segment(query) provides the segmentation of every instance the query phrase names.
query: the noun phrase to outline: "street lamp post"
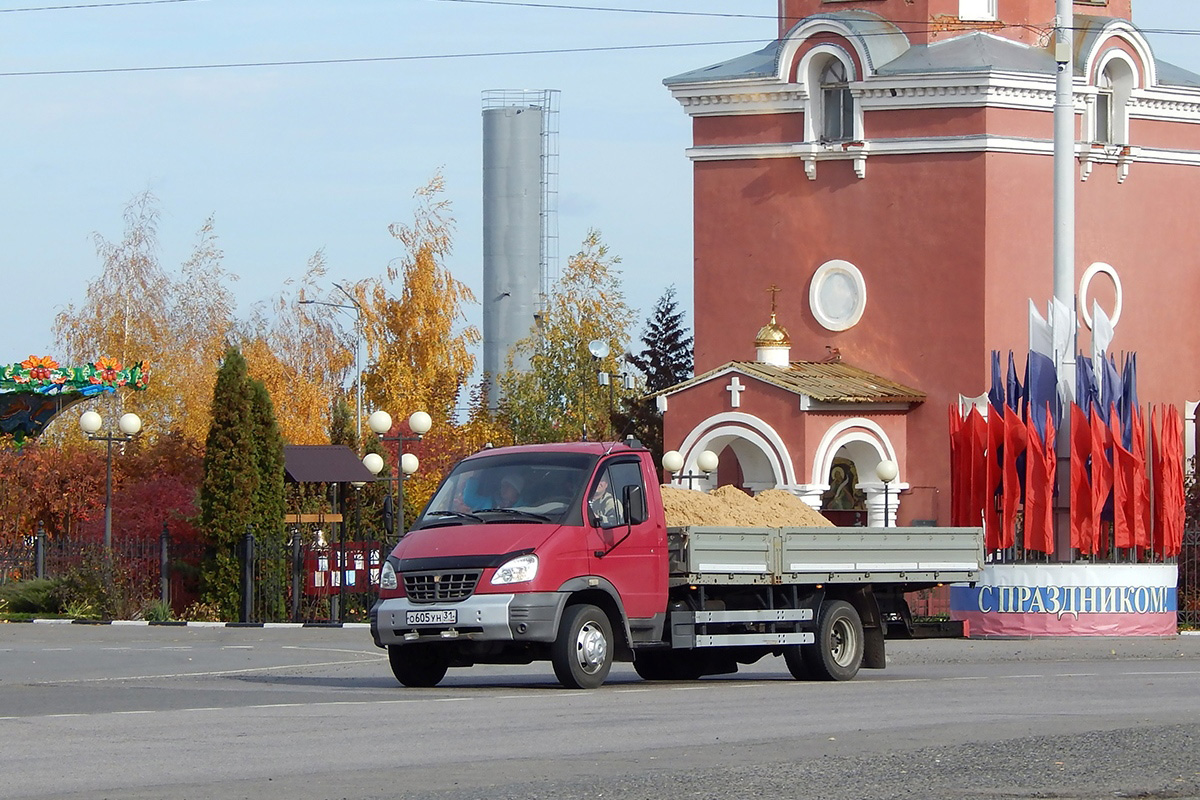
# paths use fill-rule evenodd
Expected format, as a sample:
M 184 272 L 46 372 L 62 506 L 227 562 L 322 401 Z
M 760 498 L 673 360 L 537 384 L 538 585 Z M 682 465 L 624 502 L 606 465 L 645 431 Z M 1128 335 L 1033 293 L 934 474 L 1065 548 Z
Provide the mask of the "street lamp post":
M 616 431 L 612 424 L 614 409 L 613 382 L 612 377 L 608 371 L 599 371 L 597 374 L 597 383 L 602 387 L 608 387 L 608 408 L 609 432 L 614 435 L 609 438 L 615 438 Z M 635 388 L 634 376 L 628 373 L 621 373 L 622 385 L 623 390 L 629 391 Z
M 876 474 L 880 481 L 882 481 L 884 486 L 884 502 L 883 527 L 889 527 L 889 511 L 888 496 L 890 483 L 897 477 L 898 471 L 897 464 L 893 461 L 885 459 L 879 462 L 876 468 Z
M 359 441 L 359 447 L 362 447 L 362 399 L 363 395 L 362 378 L 362 372 L 360 366 L 360 355 L 363 331 L 362 320 L 362 307 L 354 297 L 340 285 L 334 282 L 335 287 L 342 291 L 352 303 L 352 305 L 310 299 L 298 300 L 299 304 L 310 304 L 321 305 L 335 308 L 355 311 L 356 315 L 355 330 L 356 334 L 354 356 L 355 360 L 356 404 L 356 431 Z
M 597 364 L 610 353 L 610 347 L 607 341 L 600 339 L 593 339 L 588 344 L 589 352 Z M 608 373 L 604 371 L 597 371 L 598 385 L 609 387 L 609 420 L 605 428 L 606 432 L 611 424 L 612 398 L 612 389 Z M 583 413 L 583 439 L 587 441 L 587 428 L 586 421 L 588 412 L 587 403 L 585 394 Z
M 704 450 L 697 456 L 696 465 L 703 472 L 699 473 L 688 473 L 684 474 L 680 472 L 684 465 L 684 457 L 676 450 L 671 450 L 663 454 L 662 461 L 662 466 L 673 475 L 675 481 L 688 481 L 688 488 L 692 489 L 692 482 L 696 480 L 708 480 L 711 474 L 717 470 L 719 463 L 718 455 L 710 450 Z
M 106 483 L 104 535 L 105 560 L 111 562 L 112 533 L 112 450 L 114 442 L 123 443 L 129 442 L 141 431 L 142 425 L 141 419 L 135 413 L 126 413 L 120 417 L 117 424 L 119 430 L 100 433 L 103 423 L 101 415 L 94 411 L 87 411 L 80 416 L 79 425 L 86 438 L 93 441 L 102 441 L 106 443 Z
M 418 458 L 413 454 L 404 452 L 405 442 L 417 442 L 431 429 L 432 423 L 430 415 L 423 411 L 417 411 L 410 415 L 408 422 L 410 429 L 414 435 L 406 436 L 399 434 L 392 436 L 385 435 L 392 429 L 392 416 L 385 411 L 377 410 L 368 417 L 368 425 L 372 431 L 378 435 L 382 442 L 397 442 L 397 472 L 396 476 L 397 490 L 396 518 L 398 522 L 397 528 L 398 538 L 404 537 L 405 529 L 405 519 L 403 503 L 403 482 L 405 477 L 414 473 L 419 467 Z M 370 453 L 363 458 L 363 464 L 376 476 L 383 469 L 383 459 L 378 454 Z

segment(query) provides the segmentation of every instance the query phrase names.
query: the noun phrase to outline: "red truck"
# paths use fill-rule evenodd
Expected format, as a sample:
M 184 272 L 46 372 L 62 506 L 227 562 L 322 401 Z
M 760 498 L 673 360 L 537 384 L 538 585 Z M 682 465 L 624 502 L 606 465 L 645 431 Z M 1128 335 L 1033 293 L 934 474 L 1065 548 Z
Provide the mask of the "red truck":
M 796 679 L 848 680 L 862 668 L 883 668 L 886 629 L 910 620 L 903 593 L 948 582 L 974 582 L 983 566 L 982 530 L 969 528 L 781 528 L 667 527 L 658 473 L 647 449 L 618 443 L 581 442 L 486 449 L 457 463 L 382 566 L 380 599 L 371 610 L 371 632 L 376 645 L 387 649 L 393 674 L 406 687 L 438 685 L 450 667 L 550 661 L 559 682 L 567 688 L 594 688 L 603 684 L 615 660 L 631 661 L 638 675 L 647 680 L 679 680 L 732 672 L 767 655 L 781 656 Z

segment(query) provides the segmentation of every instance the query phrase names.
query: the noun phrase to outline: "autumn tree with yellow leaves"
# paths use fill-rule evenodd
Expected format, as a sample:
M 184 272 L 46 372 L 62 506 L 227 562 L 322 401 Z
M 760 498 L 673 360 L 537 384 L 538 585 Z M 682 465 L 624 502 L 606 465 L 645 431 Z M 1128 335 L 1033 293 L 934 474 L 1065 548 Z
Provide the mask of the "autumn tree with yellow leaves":
M 478 329 L 465 323 L 464 304 L 476 302 L 470 288 L 452 276 L 445 263 L 452 250 L 454 222 L 449 201 L 442 196 L 445 188 L 440 172 L 415 193 L 416 207 L 410 224 L 393 223 L 388 229 L 404 248 L 404 253 L 389 264 L 383 276 L 357 282 L 345 290 L 362 310 L 364 334 L 368 348 L 367 366 L 363 373 L 365 405 L 390 412 L 398 424 L 394 434 L 413 411 L 423 410 L 430 414 L 435 424 L 420 446 L 407 448 L 417 453 L 422 465 L 419 473 L 406 481 L 406 505 L 414 506 L 425 499 L 452 462 L 466 453 L 456 419 L 456 409 L 476 364 L 472 349 L 481 339 Z M 395 464 L 393 444 L 393 455 L 386 460 L 391 465 Z
M 343 394 L 343 382 L 352 371 L 356 338 L 346 333 L 335 316 L 336 307 L 323 300 L 311 301 L 318 292 L 317 285 L 327 274 L 324 252 L 318 251 L 308 262 L 307 269 L 294 292 L 290 280 L 273 302 L 256 307 L 249 321 L 240 327 L 243 352 L 251 378 L 263 383 L 271 397 L 282 436 L 290 444 L 327 444 L 332 401 Z
M 112 242 L 95 233 L 96 248 L 103 265 L 101 274 L 87 285 L 85 301 L 80 306 L 68 305 L 56 318 L 53 332 L 65 350 L 65 361 L 76 363 L 103 363 L 118 368 L 141 361 L 148 361 L 152 377 L 145 392 L 109 395 L 104 413 L 114 417 L 131 410 L 147 420 L 146 436 L 153 440 L 159 433 L 176 432 L 193 442 L 203 442 L 208 430 L 209 412 L 216 372 L 228 337 L 232 334 L 234 301 L 228 283 L 236 278 L 224 271 L 211 217 L 201 226 L 192 253 L 176 273 L 168 273 L 160 264 L 157 229 L 159 214 L 155 197 L 147 191 L 135 197 L 124 211 L 125 230 L 121 242 Z
M 604 438 L 620 434 L 609 425 L 609 391 L 596 384 L 599 370 L 618 376 L 625 367 L 620 361 L 629 344 L 629 330 L 636 314 L 626 303 L 620 281 L 619 258 L 610 254 L 598 231 L 590 229 L 579 252 L 571 257 L 557 285 L 552 290 L 538 331 L 516 344 L 513 351 L 529 357 L 530 371 L 513 371 L 511 353 L 508 371 L 499 379 L 502 399 L 500 417 L 518 443 L 545 442 Z M 595 339 L 609 344 L 609 354 L 603 359 L 594 359 L 587 346 Z

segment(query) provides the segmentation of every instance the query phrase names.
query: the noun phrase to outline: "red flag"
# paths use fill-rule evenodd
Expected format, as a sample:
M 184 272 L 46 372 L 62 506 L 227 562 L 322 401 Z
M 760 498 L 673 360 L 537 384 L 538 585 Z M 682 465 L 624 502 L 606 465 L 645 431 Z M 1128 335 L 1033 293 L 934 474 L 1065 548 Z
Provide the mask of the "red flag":
M 950 488 L 951 492 L 950 515 L 950 524 L 955 527 L 964 525 L 961 509 L 963 493 L 961 483 L 963 471 L 961 436 L 963 421 L 957 404 L 950 404 L 948 412 L 950 456 Z
M 1070 500 L 1071 546 L 1079 550 L 1082 554 L 1089 555 L 1093 552 L 1093 542 L 1092 499 L 1090 482 L 1086 470 L 1086 463 L 1091 451 L 1091 434 L 1087 417 L 1077 404 L 1072 403 L 1071 408 Z
M 1015 520 L 1017 507 L 1020 501 L 1020 478 L 1017 467 L 1017 457 L 1026 450 L 1027 440 L 1026 427 L 1011 408 L 1006 406 L 1004 413 L 1005 438 L 1003 460 L 1003 492 L 1002 503 L 1001 548 L 1008 548 L 1013 546 L 1015 538 Z
M 1153 503 L 1152 516 L 1152 530 L 1151 537 L 1153 550 L 1161 556 L 1163 552 L 1163 533 L 1165 525 L 1164 510 L 1164 481 L 1163 456 L 1161 434 L 1157 424 L 1156 410 L 1152 405 L 1150 419 L 1150 453 L 1152 476 L 1152 499 Z
M 1054 454 L 1053 450 L 1054 430 L 1052 425 L 1047 425 L 1047 440 L 1044 444 L 1038 434 L 1033 421 L 1034 414 L 1030 414 L 1027 423 L 1026 479 L 1025 488 L 1024 547 L 1028 549 L 1050 554 L 1054 552 L 1053 517 L 1052 503 L 1054 468 Z
M 1164 460 L 1165 473 L 1164 478 L 1167 504 L 1164 510 L 1164 553 L 1168 558 L 1179 555 L 1182 545 L 1184 521 L 1184 492 L 1183 469 L 1184 450 L 1182 425 L 1177 409 L 1171 405 L 1168 411 L 1164 412 L 1163 428 Z
M 1132 521 L 1134 545 L 1140 548 L 1148 548 L 1150 544 L 1150 510 L 1149 477 L 1147 473 L 1145 422 L 1141 408 L 1132 409 L 1131 419 L 1132 425 L 1133 486 Z
M 1046 509 L 1047 553 L 1053 553 L 1055 548 L 1053 499 L 1056 480 L 1057 466 L 1056 440 L 1057 432 L 1052 422 L 1053 417 L 1048 403 L 1046 409 L 1046 440 L 1042 456 L 1046 495 L 1045 507 Z
M 987 455 L 985 505 L 984 512 L 986 531 L 985 538 L 987 550 L 1002 549 L 1002 521 L 997 501 L 997 494 L 1003 482 L 1003 473 L 1000 455 L 1004 442 L 1004 423 L 1003 416 L 993 408 L 990 407 L 987 422 Z
M 977 409 L 973 409 L 969 418 L 971 472 L 970 503 L 968 510 L 968 524 L 972 526 L 980 525 L 986 502 L 986 463 L 987 423 Z
M 1131 548 L 1134 544 L 1132 527 L 1131 512 L 1133 493 L 1133 457 L 1131 452 L 1122 446 L 1119 416 L 1114 407 L 1110 415 L 1113 479 L 1113 512 L 1114 546 L 1119 549 Z
M 1110 434 L 1109 428 L 1101 419 L 1093 406 L 1090 414 L 1091 452 L 1092 465 L 1091 470 L 1093 522 L 1092 552 L 1104 556 L 1108 550 L 1108 536 L 1102 520 L 1102 512 L 1109 495 L 1113 479 L 1113 473 L 1106 451 Z

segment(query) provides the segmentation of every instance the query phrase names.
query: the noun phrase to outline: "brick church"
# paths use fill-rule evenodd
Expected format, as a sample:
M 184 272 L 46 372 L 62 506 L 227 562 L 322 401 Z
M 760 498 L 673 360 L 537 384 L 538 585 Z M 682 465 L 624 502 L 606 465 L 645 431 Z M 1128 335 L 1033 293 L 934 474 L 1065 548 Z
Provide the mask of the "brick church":
M 1055 0 L 781 0 L 777 41 L 756 52 L 666 79 L 665 85 L 693 121 L 689 157 L 694 166 L 694 252 L 695 378 L 664 393 L 665 445 L 682 451 L 688 473 L 704 449 L 719 453 L 722 465 L 709 483 L 786 488 L 847 524 L 949 524 L 950 480 L 947 409 L 989 389 L 991 351 L 1027 352 L 1030 301 L 1044 309 L 1053 293 L 1053 140 Z M 1141 402 L 1174 404 L 1188 416 L 1185 441 L 1194 442 L 1194 401 L 1200 399 L 1200 330 L 1192 307 L 1200 294 L 1200 231 L 1193 211 L 1200 196 L 1200 76 L 1159 60 L 1134 20 L 1130 0 L 1078 0 L 1074 3 L 1075 211 L 1075 281 L 1079 349 L 1087 351 L 1096 306 L 1113 322 L 1112 351 L 1137 352 Z M 881 462 L 894 462 L 898 473 L 886 485 L 876 471 Z

